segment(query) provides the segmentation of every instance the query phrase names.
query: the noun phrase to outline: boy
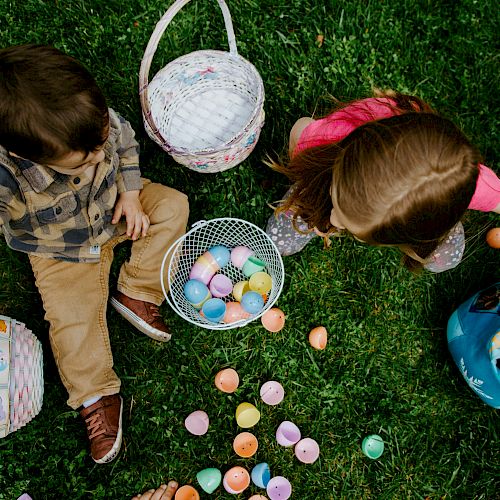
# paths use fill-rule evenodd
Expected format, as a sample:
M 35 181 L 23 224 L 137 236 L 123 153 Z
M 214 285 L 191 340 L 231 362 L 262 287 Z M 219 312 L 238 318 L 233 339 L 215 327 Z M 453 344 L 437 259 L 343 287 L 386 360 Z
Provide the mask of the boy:
M 92 458 L 98 463 L 107 463 L 115 458 L 121 446 L 122 432 L 121 420 L 123 401 L 119 394 L 120 381 L 114 371 L 106 320 L 108 281 L 114 246 L 127 239 L 133 240 L 130 259 L 121 268 L 116 292 L 110 302 L 116 310 L 142 332 L 158 341 L 168 341 L 171 336 L 158 311 L 163 299 L 159 273 L 164 251 L 185 232 L 188 215 L 187 196 L 172 189 L 141 178 L 138 163 L 138 146 L 130 125 L 106 105 L 105 99 L 93 78 L 81 64 L 51 46 L 25 45 L 0 50 L 0 225 L 10 248 L 28 253 L 50 327 L 49 334 L 52 349 L 61 379 L 69 394 L 68 404 L 74 409 L 78 408 L 86 424 Z

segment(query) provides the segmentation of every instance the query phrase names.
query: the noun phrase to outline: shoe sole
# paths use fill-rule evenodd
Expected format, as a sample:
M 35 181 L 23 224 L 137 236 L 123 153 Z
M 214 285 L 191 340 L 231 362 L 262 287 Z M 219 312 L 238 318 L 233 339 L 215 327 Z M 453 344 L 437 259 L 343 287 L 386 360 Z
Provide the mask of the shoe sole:
M 153 328 L 141 318 L 132 311 L 123 305 L 123 304 L 113 297 L 109 300 L 111 304 L 116 311 L 136 328 L 143 333 L 153 339 L 160 342 L 168 342 L 171 338 L 171 334 L 164 333 L 159 330 Z
M 93 459 L 96 463 L 101 464 L 108 463 L 115 459 L 119 452 L 121 447 L 122 441 L 122 422 L 123 402 L 123 398 L 120 396 L 121 403 L 120 408 L 119 427 L 116 440 L 111 449 L 105 456 L 99 459 Z

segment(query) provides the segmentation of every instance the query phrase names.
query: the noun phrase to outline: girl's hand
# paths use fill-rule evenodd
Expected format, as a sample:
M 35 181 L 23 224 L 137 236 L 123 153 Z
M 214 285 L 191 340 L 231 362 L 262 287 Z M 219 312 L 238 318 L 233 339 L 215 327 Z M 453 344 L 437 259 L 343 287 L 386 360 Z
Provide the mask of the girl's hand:
M 164 484 L 155 490 L 150 490 L 142 494 L 143 495 L 139 494 L 132 498 L 132 500 L 169 500 L 173 499 L 173 497 L 179 485 L 174 481 L 169 481 L 168 486 Z
M 150 225 L 149 217 L 143 211 L 139 198 L 139 190 L 121 193 L 115 206 L 114 212 L 112 220 L 112 224 L 118 223 L 121 217 L 125 215 L 127 229 L 126 234 L 133 240 L 137 240 L 139 235 L 146 236 L 148 230 Z

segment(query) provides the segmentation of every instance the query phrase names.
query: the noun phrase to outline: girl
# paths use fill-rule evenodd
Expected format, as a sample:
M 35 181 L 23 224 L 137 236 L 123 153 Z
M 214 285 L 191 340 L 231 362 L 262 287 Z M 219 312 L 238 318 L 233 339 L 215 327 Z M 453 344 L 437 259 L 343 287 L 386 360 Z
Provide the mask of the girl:
M 464 248 L 463 225 L 459 222 L 467 208 L 500 213 L 500 181 L 492 171 L 480 163 L 480 154 L 455 125 L 432 110 L 430 106 L 418 98 L 391 92 L 346 104 L 323 119 L 300 118 L 291 129 L 289 148 L 290 159 L 286 166 L 271 162 L 271 167 L 287 176 L 292 181 L 292 186 L 268 223 L 267 232 L 284 256 L 299 252 L 316 234 L 326 238 L 345 229 L 359 240 L 373 245 L 396 246 L 404 253 L 403 263 L 411 270 L 426 269 L 437 273 L 455 267 L 461 259 Z

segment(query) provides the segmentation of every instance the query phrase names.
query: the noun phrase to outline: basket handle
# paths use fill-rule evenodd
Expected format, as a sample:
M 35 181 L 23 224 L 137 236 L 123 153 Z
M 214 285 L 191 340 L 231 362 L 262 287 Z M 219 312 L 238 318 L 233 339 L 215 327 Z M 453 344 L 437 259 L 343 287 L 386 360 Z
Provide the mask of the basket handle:
M 151 63 L 159 42 L 168 25 L 179 11 L 183 7 L 192 0 L 176 0 L 163 16 L 157 24 L 147 46 L 141 63 L 139 75 L 139 94 L 144 118 L 147 122 L 155 136 L 160 140 L 163 146 L 168 146 L 165 140 L 160 133 L 152 119 L 147 92 L 149 73 Z M 238 55 L 233 26 L 229 10 L 224 0 L 217 0 L 219 6 L 222 11 L 231 55 Z

